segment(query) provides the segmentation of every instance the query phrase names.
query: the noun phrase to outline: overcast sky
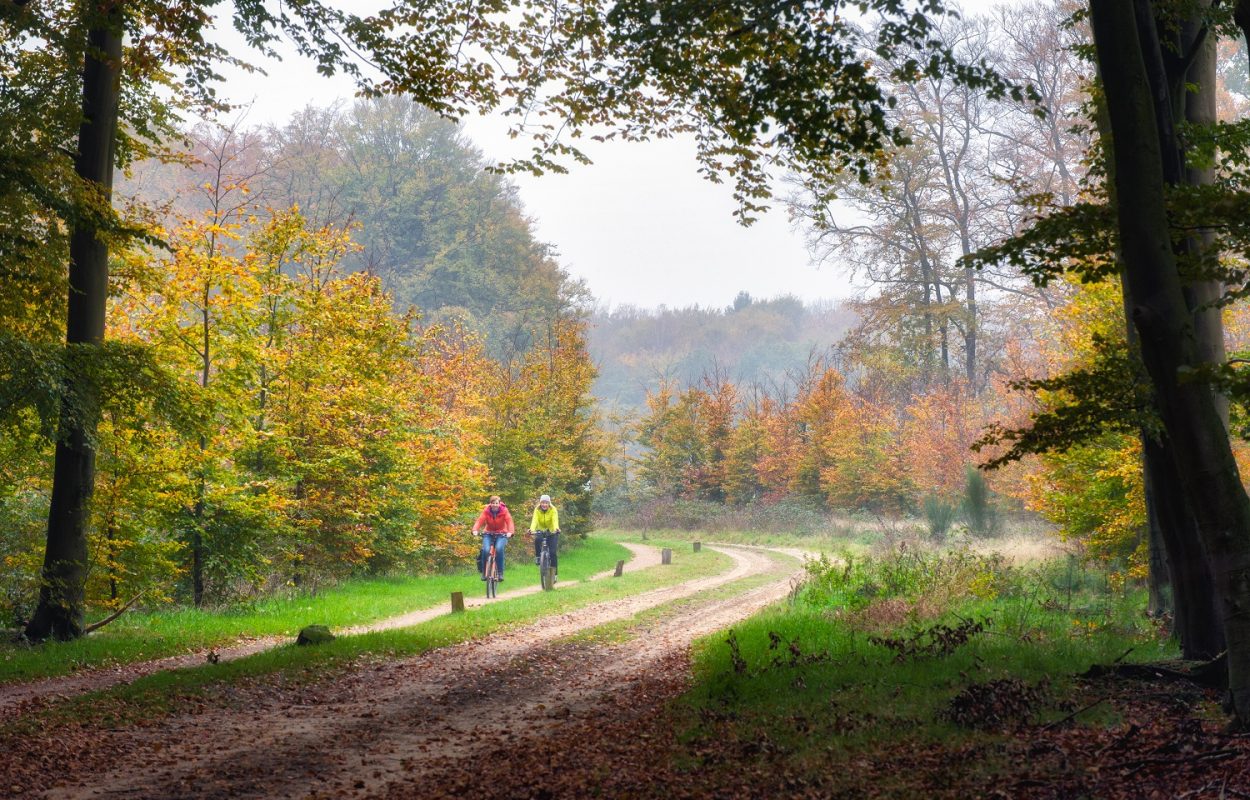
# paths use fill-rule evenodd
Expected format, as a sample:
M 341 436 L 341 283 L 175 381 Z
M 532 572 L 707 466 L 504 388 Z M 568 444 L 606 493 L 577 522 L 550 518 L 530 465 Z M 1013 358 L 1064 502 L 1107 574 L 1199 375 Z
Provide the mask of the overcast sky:
M 810 263 L 801 232 L 794 231 L 780 202 L 748 229 L 737 224 L 732 214 L 735 207 L 729 186 L 711 184 L 697 175 L 692 141 L 679 139 L 644 143 L 587 143 L 593 165 L 571 165 L 568 175 L 513 176 L 540 239 L 556 246 L 562 266 L 586 281 L 599 303 L 615 306 L 727 306 L 740 290 L 761 299 L 790 293 L 808 300 L 843 298 L 852 293 L 844 275 L 830 267 L 817 268 Z M 307 104 L 326 105 L 354 94 L 351 80 L 318 76 L 310 61 L 294 54 L 278 62 L 259 58 L 231 30 L 215 37 L 232 52 L 265 69 L 267 77 L 226 69 L 221 93 L 232 102 L 251 105 L 245 116 L 248 124 L 280 124 Z M 501 120 L 477 117 L 465 120 L 466 131 L 490 160 L 499 161 L 525 152 L 506 136 L 506 126 Z

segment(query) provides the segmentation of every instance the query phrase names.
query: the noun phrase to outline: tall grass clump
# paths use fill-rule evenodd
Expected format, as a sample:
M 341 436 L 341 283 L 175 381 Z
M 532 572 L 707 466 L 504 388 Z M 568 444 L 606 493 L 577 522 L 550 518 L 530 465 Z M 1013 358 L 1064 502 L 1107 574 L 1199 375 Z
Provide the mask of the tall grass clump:
M 939 616 L 961 601 L 1016 594 L 1024 573 L 999 554 L 981 554 L 965 548 L 945 551 L 926 551 L 904 544 L 877 555 L 861 557 L 845 554 L 837 559 L 821 555 L 805 562 L 805 574 L 796 595 L 804 605 L 832 611 L 837 614 L 881 617 L 875 621 L 865 620 L 869 627 L 892 626 Z
M 930 495 L 923 501 L 923 511 L 931 538 L 938 542 L 944 541 L 946 536 L 955 520 L 957 510 L 954 505 L 937 496 Z

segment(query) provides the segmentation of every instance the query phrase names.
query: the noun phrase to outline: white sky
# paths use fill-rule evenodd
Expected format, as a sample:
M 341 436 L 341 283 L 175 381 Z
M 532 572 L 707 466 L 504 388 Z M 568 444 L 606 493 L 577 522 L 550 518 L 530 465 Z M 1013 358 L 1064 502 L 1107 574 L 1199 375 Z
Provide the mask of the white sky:
M 726 306 L 740 290 L 760 299 L 792 293 L 806 300 L 844 298 L 853 293 L 844 275 L 831 267 L 818 268 L 810 263 L 801 233 L 792 229 L 783 203 L 777 203 L 753 225 L 744 229 L 731 215 L 735 207 L 729 186 L 709 183 L 697 175 L 693 141 L 678 139 L 643 143 L 584 143 L 593 165 L 570 165 L 568 174 L 512 176 L 539 238 L 555 246 L 562 266 L 585 280 L 599 303 L 614 306 Z M 323 106 L 354 94 L 352 82 L 344 77 L 326 78 L 317 74 L 311 62 L 294 54 L 279 62 L 260 58 L 231 30 L 215 37 L 233 53 L 266 70 L 265 77 L 224 68 L 220 92 L 229 102 L 252 105 L 246 116 L 247 124 L 280 124 L 308 104 Z M 506 136 L 506 125 L 499 119 L 478 117 L 465 120 L 465 131 L 491 161 L 499 161 L 528 151 Z

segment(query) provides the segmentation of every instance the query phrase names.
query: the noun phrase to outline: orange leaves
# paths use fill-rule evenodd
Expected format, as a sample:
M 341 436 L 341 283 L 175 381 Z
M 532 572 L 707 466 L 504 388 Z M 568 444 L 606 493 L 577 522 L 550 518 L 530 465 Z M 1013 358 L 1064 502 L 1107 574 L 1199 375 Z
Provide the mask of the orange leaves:
M 677 496 L 717 501 L 725 499 L 727 475 L 727 453 L 734 448 L 731 440 L 737 396 L 737 389 L 720 375 L 705 376 L 701 385 L 691 387 L 675 397 L 667 386 L 647 399 L 653 414 L 641 424 L 639 441 L 651 449 L 642 466 L 645 478 L 665 493 Z
M 834 508 L 897 512 L 916 507 L 923 497 L 940 492 L 952 497 L 962 489 L 965 469 L 972 459 L 968 446 L 976 437 L 982 418 L 979 404 L 955 388 L 916 397 L 904 408 L 850 390 L 843 375 L 818 358 L 778 398 L 757 389 L 746 395 L 728 382 L 711 379 L 677 394 L 668 386 L 648 397 L 649 413 L 641 423 L 639 441 L 650 449 L 641 461 L 642 478 L 663 495 L 734 502 L 775 501 L 787 496 L 801 496 Z
M 971 445 L 978 438 L 987 418 L 985 402 L 971 396 L 961 384 L 953 382 L 949 385 L 932 387 L 927 393 L 916 396 L 907 409 L 907 417 L 902 427 L 901 452 L 907 474 L 916 485 L 925 487 L 926 493 L 937 496 L 948 502 L 956 500 L 963 491 L 966 467 L 972 460 Z

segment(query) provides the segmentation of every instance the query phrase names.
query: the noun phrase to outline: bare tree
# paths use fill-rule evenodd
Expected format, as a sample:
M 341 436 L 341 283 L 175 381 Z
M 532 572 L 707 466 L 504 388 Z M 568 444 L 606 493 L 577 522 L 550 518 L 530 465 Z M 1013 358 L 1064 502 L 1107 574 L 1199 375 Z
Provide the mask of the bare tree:
M 994 100 L 945 76 L 897 79 L 911 53 L 880 64 L 881 78 L 898 99 L 890 114 L 908 132 L 911 143 L 885 154 L 870 186 L 848 177 L 831 187 L 811 187 L 792 198 L 792 212 L 807 222 L 810 248 L 816 260 L 840 264 L 865 281 L 869 293 L 861 310 L 865 336 L 891 338 L 915 372 L 919 386 L 960 375 L 973 392 L 984 387 L 1000 348 L 985 338 L 994 338 L 993 314 L 987 315 L 985 304 L 1021 297 L 1045 307 L 1051 299 L 1014 270 L 965 267 L 960 259 L 1018 230 L 1030 216 L 1041 193 L 1067 205 L 1077 198 L 1087 134 L 1077 122 L 1085 71 L 1062 35 L 1054 33 L 1063 13 L 1057 2 L 1026 18 L 948 19 L 939 30 L 945 47 L 967 63 L 990 62 L 1012 79 L 1038 87 L 1040 110 L 1037 106 Z

